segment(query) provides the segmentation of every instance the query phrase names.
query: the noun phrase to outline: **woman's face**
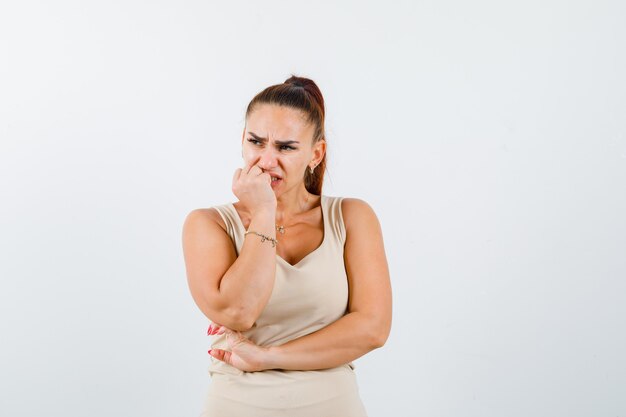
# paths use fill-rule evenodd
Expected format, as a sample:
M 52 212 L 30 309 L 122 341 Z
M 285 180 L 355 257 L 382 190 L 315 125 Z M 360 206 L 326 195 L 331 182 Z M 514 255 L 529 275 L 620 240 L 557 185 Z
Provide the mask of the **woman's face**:
M 312 148 L 313 137 L 315 126 L 306 122 L 302 112 L 288 107 L 268 104 L 261 104 L 248 117 L 242 138 L 243 160 L 250 165 L 256 165 L 272 175 L 278 177 L 279 181 L 272 181 L 272 188 L 276 194 L 280 194 L 303 183 L 306 170 L 311 166 L 317 166 L 322 159 L 325 151 L 325 141 L 321 140 Z

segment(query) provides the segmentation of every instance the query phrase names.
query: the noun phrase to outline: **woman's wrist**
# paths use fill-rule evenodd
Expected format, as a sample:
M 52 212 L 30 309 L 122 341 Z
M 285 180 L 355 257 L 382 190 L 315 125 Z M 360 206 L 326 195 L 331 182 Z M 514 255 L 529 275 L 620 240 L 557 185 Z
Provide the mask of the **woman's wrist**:
M 272 221 L 275 221 L 276 212 L 276 208 L 267 206 L 268 207 L 259 207 L 254 210 L 251 214 L 251 218 L 254 219 L 256 218 L 265 219 L 269 217 Z
M 280 363 L 281 351 L 280 346 L 271 346 L 266 348 L 263 366 L 264 369 L 280 369 Z

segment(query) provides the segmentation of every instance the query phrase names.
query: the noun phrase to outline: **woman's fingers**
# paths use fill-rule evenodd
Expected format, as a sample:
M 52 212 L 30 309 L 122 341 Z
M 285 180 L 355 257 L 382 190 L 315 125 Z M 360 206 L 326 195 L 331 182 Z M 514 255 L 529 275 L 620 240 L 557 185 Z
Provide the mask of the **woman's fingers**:
M 232 183 L 235 184 L 239 181 L 241 180 L 243 175 L 247 175 L 250 173 L 251 169 L 257 166 L 255 161 L 249 161 L 244 164 L 244 166 L 236 169 L 233 175 Z
M 207 334 L 208 335 L 219 335 L 224 334 L 227 330 L 231 330 L 226 327 L 216 323 L 211 323 L 208 329 Z
M 207 335 L 213 335 L 219 329 L 220 325 L 216 323 L 210 322 L 210 324 L 208 328 Z
M 210 349 L 208 352 L 209 354 L 217 359 L 225 362 L 232 365 L 231 361 L 231 357 L 232 353 L 228 351 L 221 349 Z
M 246 166 L 246 171 L 244 171 L 248 174 L 251 174 L 254 168 L 257 168 L 262 171 L 258 165 L 255 163 L 258 161 L 250 161 Z
M 238 180 L 243 170 L 242 168 L 237 168 L 234 173 L 233 176 L 233 183 L 237 180 Z
M 265 363 L 268 362 L 264 359 L 268 348 L 260 347 L 245 337 L 238 331 L 235 332 L 226 330 L 227 347 L 224 349 L 213 348 L 207 352 L 214 358 L 224 362 L 244 372 L 253 372 L 267 369 Z

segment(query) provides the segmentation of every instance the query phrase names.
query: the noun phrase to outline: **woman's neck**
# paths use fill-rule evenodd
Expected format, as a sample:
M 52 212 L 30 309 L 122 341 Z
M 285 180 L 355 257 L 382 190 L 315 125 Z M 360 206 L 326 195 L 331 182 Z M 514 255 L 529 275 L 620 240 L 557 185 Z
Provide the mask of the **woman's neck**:
M 298 188 L 292 193 L 286 193 L 277 198 L 276 219 L 276 223 L 280 225 L 297 217 L 302 213 L 311 210 L 311 204 L 315 201 L 315 197 L 306 190 L 306 189 L 303 183 L 302 186 Z

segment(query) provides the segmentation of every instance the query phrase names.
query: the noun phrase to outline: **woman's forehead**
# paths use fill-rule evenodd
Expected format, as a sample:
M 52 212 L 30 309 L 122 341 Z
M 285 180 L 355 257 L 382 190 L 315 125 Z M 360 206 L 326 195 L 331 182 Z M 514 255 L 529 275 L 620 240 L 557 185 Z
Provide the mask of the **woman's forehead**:
M 313 127 L 303 116 L 303 112 L 299 110 L 277 105 L 263 105 L 254 110 L 249 116 L 246 123 L 246 132 L 253 132 L 258 137 L 280 140 L 297 140 L 294 136 L 301 139 L 312 135 Z

